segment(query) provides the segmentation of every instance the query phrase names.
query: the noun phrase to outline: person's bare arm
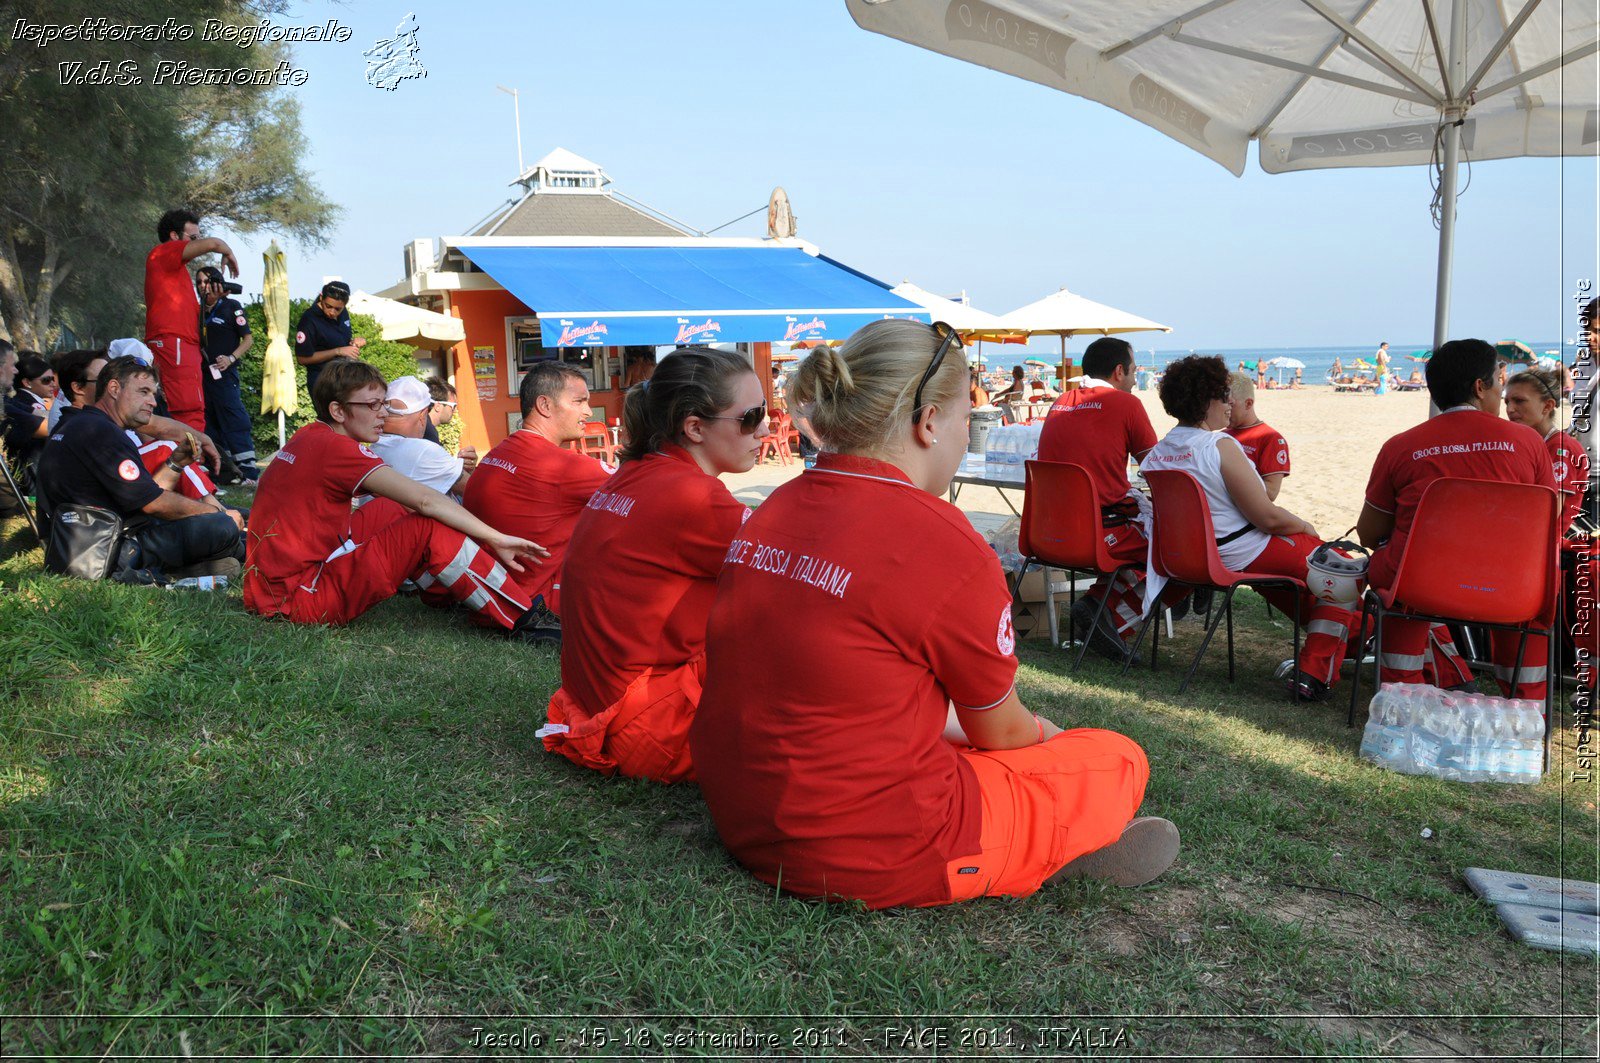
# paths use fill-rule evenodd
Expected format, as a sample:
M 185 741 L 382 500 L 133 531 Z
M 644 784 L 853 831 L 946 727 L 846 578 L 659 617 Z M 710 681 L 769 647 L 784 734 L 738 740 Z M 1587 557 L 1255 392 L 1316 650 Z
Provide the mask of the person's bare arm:
M 208 515 L 217 511 L 221 505 L 209 505 L 204 502 L 189 499 L 171 490 L 163 490 L 162 494 L 142 508 L 142 512 L 150 516 L 166 520 L 176 520 L 194 516 Z M 239 527 L 243 527 L 242 516 L 235 510 L 222 509 L 231 516 Z
M 525 571 L 521 558 L 539 565 L 550 552 L 537 543 L 504 534 L 489 526 L 444 494 L 417 482 L 386 466 L 373 470 L 363 481 L 362 488 L 373 495 L 390 499 L 420 514 L 436 520 L 480 542 L 513 571 Z
M 1370 549 L 1375 548 L 1392 535 L 1395 527 L 1395 517 L 1374 507 L 1369 503 L 1364 503 L 1356 528 L 1356 532 L 1359 542 Z
M 451 488 L 449 493 L 458 497 L 463 495 L 471 476 L 471 471 L 464 468 L 462 472 Z
M 1226 437 L 1218 445 L 1222 476 L 1231 499 L 1242 515 L 1256 528 L 1270 534 L 1291 535 L 1301 533 L 1316 535 L 1316 529 L 1307 522 L 1273 503 L 1260 479 L 1238 445 L 1229 446 Z
M 322 364 L 337 358 L 355 358 L 359 356 L 359 347 L 352 345 L 345 345 L 340 347 L 318 350 L 307 356 L 296 356 L 296 360 L 302 365 L 308 366 Z
M 1262 477 L 1269 500 L 1275 503 L 1287 473 L 1273 473 Z
M 182 448 L 185 444 L 187 435 L 192 433 L 200 447 L 200 457 L 204 466 L 213 472 L 219 471 L 221 466 L 221 455 L 214 442 L 208 435 L 172 418 L 152 415 L 149 421 L 138 434 L 147 441 L 165 440 L 177 443 Z
M 220 370 L 225 370 L 240 362 L 246 353 L 253 348 L 254 334 L 246 334 L 233 352 L 217 361 L 221 362 L 226 358 L 226 363 L 218 366 Z
M 954 715 L 969 743 L 980 749 L 1009 749 L 1030 746 L 1061 733 L 1061 729 L 1049 721 L 1035 716 L 1025 709 L 1014 687 L 1005 700 L 993 708 L 978 711 L 955 704 Z
M 219 238 L 209 237 L 190 241 L 185 245 L 182 256 L 185 263 L 201 255 L 212 253 L 220 254 L 232 277 L 239 276 L 239 264 L 230 246 Z

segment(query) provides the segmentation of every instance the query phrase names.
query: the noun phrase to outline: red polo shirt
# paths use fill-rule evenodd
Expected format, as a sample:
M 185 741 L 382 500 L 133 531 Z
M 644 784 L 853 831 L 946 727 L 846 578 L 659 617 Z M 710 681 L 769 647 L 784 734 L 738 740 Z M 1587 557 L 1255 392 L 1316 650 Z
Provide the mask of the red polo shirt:
M 1263 478 L 1272 475 L 1286 475 L 1290 473 L 1290 463 L 1289 452 L 1285 438 L 1275 429 L 1263 421 L 1251 426 L 1225 429 L 1226 433 L 1238 441 L 1246 456 Z
M 1389 439 L 1381 448 L 1370 476 L 1365 498 L 1371 507 L 1395 517 L 1395 529 L 1386 547 L 1374 555 L 1372 578 L 1377 585 L 1387 586 L 1400 557 L 1421 497 L 1429 484 L 1445 476 L 1555 487 L 1550 458 L 1543 441 L 1533 429 L 1494 417 L 1472 407 L 1455 407 Z
M 352 499 L 367 476 L 384 464 L 367 447 L 318 420 L 299 429 L 262 472 L 248 524 L 247 559 L 243 598 L 248 609 L 268 616 L 287 611 L 286 601 L 297 587 L 314 582 L 317 568 L 350 539 Z
M 1559 429 L 1554 429 L 1544 440 L 1552 465 L 1552 472 L 1563 503 L 1562 510 L 1558 518 L 1558 529 L 1565 535 L 1582 506 L 1589 480 L 1590 464 L 1589 458 L 1583 446 L 1569 434 Z
M 1039 459 L 1074 464 L 1086 467 L 1102 507 L 1113 505 L 1129 494 L 1127 466 L 1129 457 L 1140 457 L 1158 441 L 1141 400 L 1108 384 L 1086 389 L 1082 387 L 1068 391 L 1055 402 L 1040 434 Z
M 1016 670 L 1009 595 L 995 554 L 956 507 L 913 486 L 896 467 L 868 459 L 824 453 L 815 469 L 777 488 L 730 545 L 711 618 L 706 685 L 690 734 L 691 752 L 704 796 L 726 846 L 757 877 L 800 895 L 858 898 L 875 907 L 949 901 L 948 861 L 978 851 L 982 805 L 973 771 L 942 736 L 949 699 L 973 708 L 991 708 L 1009 696 Z
M 530 598 L 544 596 L 547 607 L 558 613 L 562 565 L 577 521 L 590 497 L 608 481 L 612 469 L 595 459 L 564 448 L 531 430 L 518 430 L 484 455 L 469 479 L 462 505 L 490 526 L 502 532 L 532 540 L 551 552 L 541 565 L 527 565 L 524 572 L 511 575 Z
M 681 448 L 669 445 L 663 452 L 625 463 L 587 503 L 572 531 L 562 577 L 562 686 L 589 715 L 597 715 L 616 702 L 630 683 L 647 669 L 676 668 L 704 652 L 707 622 L 718 575 L 729 544 L 750 511 Z
M 175 336 L 195 344 L 199 344 L 199 302 L 194 282 L 184 262 L 185 241 L 173 240 L 160 243 L 149 252 L 146 259 L 144 296 L 146 307 L 145 339 L 163 336 Z

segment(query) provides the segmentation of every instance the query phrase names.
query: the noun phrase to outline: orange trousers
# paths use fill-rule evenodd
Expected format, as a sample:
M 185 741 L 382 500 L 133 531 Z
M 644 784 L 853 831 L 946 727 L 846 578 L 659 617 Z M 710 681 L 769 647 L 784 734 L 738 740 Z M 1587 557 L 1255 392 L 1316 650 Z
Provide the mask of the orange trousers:
M 980 852 L 951 861 L 948 866 L 952 903 L 987 896 L 1028 897 L 1071 860 L 1116 842 L 1142 803 L 1149 776 L 1147 756 L 1133 740 L 1115 732 L 1096 729 L 1067 730 L 1041 744 L 1010 750 L 961 749 L 977 776 L 982 802 Z
M 695 780 L 687 738 L 704 684 L 705 658 L 700 656 L 676 668 L 646 671 L 634 680 L 616 703 L 591 716 L 562 687 L 553 694 L 547 709 L 549 725 L 541 730 L 546 750 L 563 755 L 578 765 L 609 775 L 615 774 L 667 783 Z

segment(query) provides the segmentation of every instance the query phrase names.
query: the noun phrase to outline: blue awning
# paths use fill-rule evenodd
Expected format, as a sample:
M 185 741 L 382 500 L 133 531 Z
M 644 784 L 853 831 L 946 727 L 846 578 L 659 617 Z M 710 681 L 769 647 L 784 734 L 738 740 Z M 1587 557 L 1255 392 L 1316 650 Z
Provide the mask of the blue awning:
M 891 317 L 929 321 L 927 310 L 892 293 L 887 286 L 830 260 L 792 247 L 740 246 L 477 246 L 469 239 L 456 245 L 472 262 L 539 315 L 546 347 L 606 346 L 842 339 L 870 321 Z

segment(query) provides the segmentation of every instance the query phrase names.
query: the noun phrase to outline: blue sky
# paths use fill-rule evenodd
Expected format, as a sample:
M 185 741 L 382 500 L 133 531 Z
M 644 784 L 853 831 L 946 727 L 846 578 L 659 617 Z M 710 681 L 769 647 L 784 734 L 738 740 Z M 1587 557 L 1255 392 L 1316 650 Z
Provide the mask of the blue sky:
M 1267 176 L 1252 162 L 1242 178 L 1109 108 L 858 30 L 840 0 L 563 3 L 302 2 L 275 22 L 299 25 L 336 17 L 354 30 L 349 43 L 300 43 L 293 55 L 311 76 L 298 90 L 313 173 L 346 212 L 329 248 L 316 252 L 287 242 L 293 291 L 308 294 L 329 274 L 374 291 L 400 280 L 403 247 L 410 239 L 462 233 L 510 195 L 517 164 L 511 101 L 495 84 L 521 89 L 523 148 L 529 164 L 558 145 L 602 164 L 621 191 L 697 228 L 710 229 L 763 205 L 775 184 L 787 188 L 802 235 L 832 256 L 893 284 L 905 278 L 944 295 L 966 290 L 976 305 L 1000 314 L 1064 287 L 1174 327 L 1172 335 L 1137 339 L 1161 349 L 1426 343 L 1431 335 L 1437 246 L 1425 168 L 1350 169 Z M 1476 164 L 1459 210 L 1451 334 L 1549 341 L 1573 335 L 1570 294 L 1579 278 L 1596 278 L 1596 160 L 1531 159 Z M 410 13 L 416 13 L 425 77 L 386 92 L 366 85 L 363 53 Z M 248 292 L 258 290 L 265 236 L 235 239 Z M 763 235 L 764 213 L 722 233 Z

